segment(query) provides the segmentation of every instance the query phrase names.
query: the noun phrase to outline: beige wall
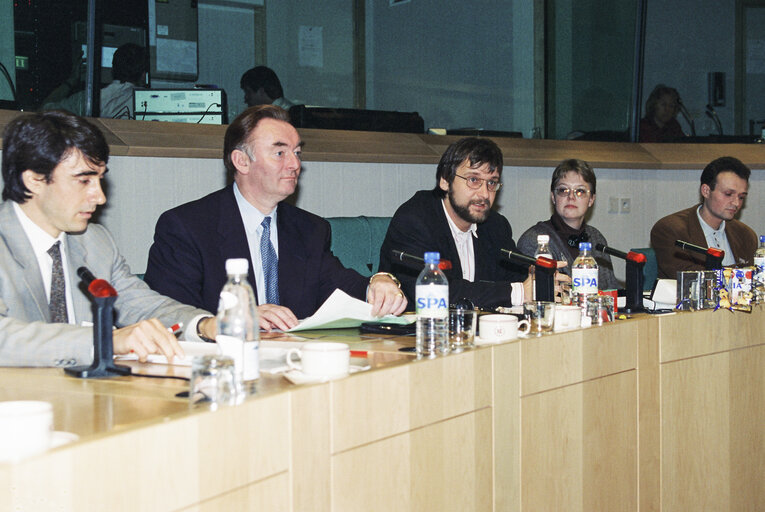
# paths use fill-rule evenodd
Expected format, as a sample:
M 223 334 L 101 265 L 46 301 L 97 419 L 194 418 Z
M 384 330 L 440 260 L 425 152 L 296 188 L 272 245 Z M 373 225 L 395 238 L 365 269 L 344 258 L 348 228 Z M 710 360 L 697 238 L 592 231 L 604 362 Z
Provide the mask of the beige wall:
M 100 221 L 111 229 L 134 272 L 143 273 L 156 219 L 164 210 L 204 195 L 223 186 L 225 181 L 222 163 L 214 159 L 199 159 L 115 156 L 110 159 L 107 194 L 109 199 Z M 323 216 L 351 216 L 355 215 L 388 216 L 417 190 L 431 187 L 434 182 L 435 165 L 316 162 L 305 162 L 296 202 L 298 206 Z M 622 249 L 647 246 L 650 227 L 662 216 L 692 204 L 697 200 L 699 170 L 672 170 L 596 169 L 598 177 L 598 195 L 590 222 L 602 231 L 612 246 Z M 503 180 L 506 184 L 497 201 L 500 210 L 512 223 L 515 238 L 536 222 L 550 217 L 549 184 L 552 169 L 544 167 L 506 167 Z M 740 218 L 759 233 L 765 234 L 765 172 L 754 169 L 750 184 L 750 197 Z M 631 214 L 608 214 L 608 200 L 610 196 L 631 198 Z M 616 262 L 617 277 L 623 278 L 623 266 Z

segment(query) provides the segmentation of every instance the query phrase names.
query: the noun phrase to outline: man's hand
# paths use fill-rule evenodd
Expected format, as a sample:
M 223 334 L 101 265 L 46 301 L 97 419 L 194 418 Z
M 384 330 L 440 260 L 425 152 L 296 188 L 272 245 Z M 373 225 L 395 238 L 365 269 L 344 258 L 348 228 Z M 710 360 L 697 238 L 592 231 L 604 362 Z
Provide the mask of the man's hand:
M 400 289 L 398 284 L 389 276 L 385 274 L 375 274 L 370 280 L 367 296 L 367 302 L 372 304 L 372 315 L 376 317 L 384 316 L 389 314 L 400 315 L 405 309 L 407 304 L 407 300 L 404 294 Z
M 290 309 L 283 306 L 271 304 L 264 304 L 258 306 L 259 323 L 261 328 L 268 332 L 274 329 L 286 330 L 298 325 L 298 319 Z
M 139 361 L 145 362 L 149 354 L 162 353 L 170 363 L 174 356 L 184 357 L 184 353 L 180 346 L 176 337 L 165 328 L 159 320 L 153 318 L 122 328 L 113 331 L 113 349 L 115 354 L 125 354 L 133 352 L 138 356 Z

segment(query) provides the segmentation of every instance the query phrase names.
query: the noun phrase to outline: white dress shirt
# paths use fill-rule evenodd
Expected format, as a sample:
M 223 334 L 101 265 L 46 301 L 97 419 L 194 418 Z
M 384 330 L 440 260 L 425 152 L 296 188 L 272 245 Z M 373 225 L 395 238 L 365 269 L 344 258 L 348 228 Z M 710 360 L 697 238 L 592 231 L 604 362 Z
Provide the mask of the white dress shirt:
M 33 249 L 41 274 L 47 300 L 50 302 L 50 296 L 52 273 L 52 258 L 47 252 L 56 241 L 61 241 L 60 250 L 65 281 L 65 292 L 68 320 L 70 324 L 76 323 L 73 304 L 71 279 L 69 274 L 68 257 L 68 248 L 65 231 L 61 233 L 58 237 L 54 238 L 30 219 L 17 203 L 13 201 L 13 208 L 26 235 Z
M 725 228 L 725 221 L 723 220 L 717 230 L 708 225 L 702 217 L 700 213 L 701 206 L 699 206 L 696 213 L 707 242 L 707 246 L 717 248 L 723 250 L 725 253 L 722 263 L 724 266 L 735 265 L 736 261 L 726 235 Z
M 234 193 L 241 217 L 243 221 L 249 248 L 253 269 L 258 304 L 265 303 L 266 292 L 265 285 L 265 279 L 260 249 L 260 243 L 263 231 L 262 222 L 266 215 L 261 212 L 244 198 L 239 189 L 236 183 L 233 184 Z M 271 242 L 278 258 L 279 252 L 277 226 L 277 210 L 276 208 L 267 215 L 271 217 L 270 236 Z
M 472 223 L 467 231 L 462 231 L 452 220 L 446 208 L 445 201 L 449 200 L 445 197 L 442 201 L 442 206 L 453 238 L 458 251 L 463 277 L 466 281 L 474 282 L 475 278 L 475 254 L 474 250 L 473 237 L 477 238 L 478 236 L 476 223 Z M 511 302 L 515 305 L 523 304 L 525 297 L 522 283 L 513 282 L 511 285 Z

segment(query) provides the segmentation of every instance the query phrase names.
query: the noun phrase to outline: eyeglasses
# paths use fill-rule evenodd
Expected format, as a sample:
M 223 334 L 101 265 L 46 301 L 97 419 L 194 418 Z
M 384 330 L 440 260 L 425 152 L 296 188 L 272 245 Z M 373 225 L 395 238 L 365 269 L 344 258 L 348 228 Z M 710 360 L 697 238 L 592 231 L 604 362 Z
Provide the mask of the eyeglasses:
M 573 192 L 576 198 L 579 199 L 586 197 L 590 194 L 590 191 L 582 187 L 574 189 L 569 188 L 564 186 L 561 186 L 554 189 L 555 195 L 562 198 L 567 197 Z
M 473 176 L 467 177 L 462 176 L 455 174 L 456 177 L 459 177 L 465 180 L 468 188 L 477 190 L 481 188 L 483 183 L 486 182 L 487 190 L 491 192 L 497 191 L 502 187 L 502 183 L 497 180 L 493 179 L 484 179 Z

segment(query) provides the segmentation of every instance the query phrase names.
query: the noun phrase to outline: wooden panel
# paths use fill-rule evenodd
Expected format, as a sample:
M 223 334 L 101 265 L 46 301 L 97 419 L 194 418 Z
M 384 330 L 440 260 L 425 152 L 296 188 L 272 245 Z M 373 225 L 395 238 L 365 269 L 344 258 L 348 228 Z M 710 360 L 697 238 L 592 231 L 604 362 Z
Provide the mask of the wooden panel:
M 714 311 L 710 310 L 694 312 L 681 312 L 675 315 L 660 316 L 661 358 L 662 363 L 679 359 L 744 347 L 749 345 L 765 343 L 765 338 L 761 337 L 762 327 L 765 323 L 765 308 L 757 307 L 745 318 L 746 313 L 723 310 Z
M 759 144 L 648 144 L 583 141 L 523 139 L 492 137 L 503 150 L 506 166 L 555 167 L 562 159 L 579 158 L 587 161 L 597 168 L 630 169 L 701 169 L 710 161 L 719 156 L 734 154 L 753 169 L 765 169 L 765 157 Z M 326 162 L 361 162 L 437 164 L 444 149 L 461 137 L 417 134 L 301 129 L 300 133 L 306 144 L 303 154 L 305 161 Z M 100 118 L 93 121 L 104 130 L 113 155 L 172 157 L 221 158 L 225 126 L 197 124 L 148 122 Z M 18 112 L 0 110 L 0 132 L 10 120 L 17 116 Z
M 627 370 L 636 368 L 637 321 L 621 321 L 598 327 L 578 330 L 535 338 L 529 338 L 521 340 L 521 363 L 523 368 L 521 378 L 521 394 L 525 395 Z
M 435 510 L 447 512 L 488 511 L 492 509 L 491 447 L 483 441 L 492 437 L 492 416 L 489 408 L 475 412 L 337 454 L 332 459 L 332 491 L 333 511 L 398 511 L 396 512 Z
M 246 486 L 183 509 L 182 512 L 212 512 L 242 510 L 278 512 L 287 512 L 291 510 L 290 501 L 286 498 L 289 493 L 289 478 L 285 472 L 276 476 Z
M 661 411 L 662 417 L 662 511 L 713 510 L 727 510 L 730 502 L 731 469 L 729 456 L 730 430 L 729 420 L 730 408 L 729 366 L 730 356 L 727 352 L 715 355 L 679 361 L 663 365 L 661 371 L 662 403 Z
M 495 511 L 521 511 L 521 491 L 520 487 L 521 467 L 521 433 L 520 368 L 520 343 L 515 342 L 498 345 L 493 348 L 494 399 L 493 403 L 494 425 L 494 468 L 495 484 L 494 489 Z
M 639 457 L 638 463 L 639 485 L 639 508 L 641 512 L 661 511 L 661 481 L 660 464 L 661 448 L 659 356 L 658 318 L 648 318 L 639 323 L 638 364 L 638 435 Z
M 291 396 L 291 440 L 292 510 L 320 512 L 329 512 L 331 505 L 328 489 L 330 488 L 330 428 L 329 421 L 330 399 L 330 384 L 297 389 Z
M 522 398 L 521 477 L 522 509 L 531 511 L 548 510 L 584 511 L 597 510 L 634 510 L 637 506 L 637 409 L 636 405 L 637 375 L 634 370 Z
M 386 372 L 372 372 L 332 383 L 332 440 L 333 452 L 337 452 L 485 407 L 491 406 L 491 350 L 475 350 L 442 358 L 414 362 L 404 367 L 392 368 Z

